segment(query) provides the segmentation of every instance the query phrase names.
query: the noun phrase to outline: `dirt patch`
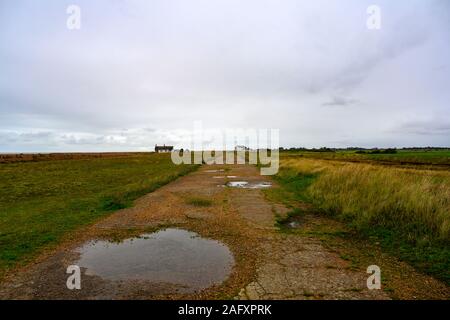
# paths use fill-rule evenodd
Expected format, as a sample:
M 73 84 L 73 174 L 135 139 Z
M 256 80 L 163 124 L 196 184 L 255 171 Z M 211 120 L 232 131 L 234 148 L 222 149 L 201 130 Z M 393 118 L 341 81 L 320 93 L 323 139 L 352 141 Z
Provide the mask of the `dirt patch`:
M 64 160 L 85 160 L 89 159 L 106 158 L 116 158 L 131 157 L 141 155 L 149 155 L 149 152 L 107 152 L 103 153 L 46 153 L 6 154 L 0 154 L 0 163 L 31 162 L 41 161 Z

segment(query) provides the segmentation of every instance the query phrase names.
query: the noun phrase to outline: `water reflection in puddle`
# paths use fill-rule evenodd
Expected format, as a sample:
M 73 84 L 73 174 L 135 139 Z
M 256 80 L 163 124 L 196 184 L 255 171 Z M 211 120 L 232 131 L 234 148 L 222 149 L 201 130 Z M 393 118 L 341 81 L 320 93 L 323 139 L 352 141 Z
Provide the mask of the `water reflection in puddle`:
M 279 221 L 279 225 L 282 227 L 289 229 L 298 229 L 302 227 L 302 217 L 300 216 L 290 216 L 292 217 L 287 217 L 287 218 L 281 221 Z
M 294 229 L 299 227 L 300 225 L 300 223 L 296 221 L 292 221 L 288 223 L 287 222 L 287 226 L 290 228 L 294 228 Z
M 246 181 L 231 181 L 227 183 L 227 186 L 232 187 L 242 188 L 248 186 L 248 182 Z
M 237 176 L 213 176 L 214 179 L 222 179 L 227 178 L 231 179 L 233 178 L 237 178 Z
M 222 169 L 217 169 L 215 170 L 206 170 L 203 172 L 210 173 L 223 172 L 226 170 Z
M 231 181 L 226 184 L 228 187 L 243 188 L 253 189 L 266 188 L 270 187 L 273 185 L 269 182 L 260 182 L 250 183 L 246 181 Z
M 218 241 L 202 238 L 195 233 L 180 229 L 166 229 L 155 233 L 147 234 L 118 243 L 106 241 L 92 241 L 77 250 L 81 257 L 76 264 L 87 269 L 85 275 L 96 275 L 108 280 L 145 280 L 157 283 L 168 283 L 184 287 L 186 293 L 209 287 L 214 284 L 218 284 L 226 279 L 234 263 L 234 259 L 228 247 Z

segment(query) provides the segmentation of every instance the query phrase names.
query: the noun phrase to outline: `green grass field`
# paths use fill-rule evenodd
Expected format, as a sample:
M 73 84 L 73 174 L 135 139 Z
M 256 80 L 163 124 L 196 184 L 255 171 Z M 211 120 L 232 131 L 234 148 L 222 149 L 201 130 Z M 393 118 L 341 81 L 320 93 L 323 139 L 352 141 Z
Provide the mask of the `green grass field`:
M 33 257 L 42 248 L 56 243 L 64 234 L 81 226 L 89 224 L 115 210 L 132 205 L 133 200 L 171 181 L 196 169 L 196 165 L 173 165 L 168 154 L 149 154 L 130 157 L 81 160 L 67 160 L 0 164 L 0 275 L 6 270 Z
M 365 161 L 381 161 L 396 164 L 411 163 L 409 164 L 440 165 L 450 165 L 450 150 L 434 150 L 426 151 L 422 150 L 418 151 L 403 150 L 399 150 L 394 154 L 359 154 L 354 151 L 321 152 L 299 151 L 286 151 L 282 152 L 282 155 L 287 156 L 300 156 L 310 158 L 332 160 Z

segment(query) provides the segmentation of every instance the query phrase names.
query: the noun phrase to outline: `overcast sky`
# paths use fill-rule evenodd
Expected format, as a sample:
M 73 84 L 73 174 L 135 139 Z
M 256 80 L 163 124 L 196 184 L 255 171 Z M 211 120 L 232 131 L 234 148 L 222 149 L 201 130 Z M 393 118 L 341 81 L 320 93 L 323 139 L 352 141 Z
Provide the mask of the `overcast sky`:
M 349 0 L 333 1 L 267 0 L 100 0 L 42 1 L 0 0 L 0 152 L 100 151 L 151 150 L 157 142 L 185 146 L 194 121 L 201 120 L 205 128 L 279 128 L 281 146 L 334 147 L 450 146 L 450 1 L 420 0 L 377 1 Z M 69 30 L 66 26 L 67 8 L 71 3 L 81 7 L 81 30 Z M 367 6 L 375 4 L 381 8 L 381 30 L 367 29 Z

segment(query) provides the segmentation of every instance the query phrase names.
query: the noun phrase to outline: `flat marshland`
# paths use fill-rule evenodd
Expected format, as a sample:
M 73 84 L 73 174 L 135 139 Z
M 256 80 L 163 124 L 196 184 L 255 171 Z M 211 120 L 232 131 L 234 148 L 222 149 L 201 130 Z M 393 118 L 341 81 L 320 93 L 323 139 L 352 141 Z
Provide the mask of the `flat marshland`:
M 195 169 L 196 165 L 173 165 L 169 154 L 146 154 L 115 158 L 72 160 L 62 160 L 0 164 L 0 274 L 9 268 L 32 257 L 43 247 L 57 243 L 65 234 L 81 226 L 89 224 L 114 211 L 132 205 L 133 200 Z
M 404 169 L 397 167 L 314 159 L 284 154 L 281 159 L 280 171 L 276 178 L 296 199 L 312 204 L 317 212 L 343 221 L 360 235 L 379 241 L 385 249 L 423 271 L 433 275 L 450 283 L 450 172 L 445 170 Z
M 287 217 L 306 215 L 317 217 L 323 225 L 330 222 L 348 227 L 351 232 L 338 232 L 350 246 L 361 240 L 379 244 L 384 252 L 407 262 L 418 270 L 450 283 L 450 172 L 447 167 L 450 163 L 446 152 L 438 151 L 398 154 L 373 154 L 305 152 L 280 152 L 280 171 L 273 178 L 278 182 L 276 187 L 264 190 L 269 201 L 282 203 L 292 210 Z M 199 165 L 174 165 L 169 154 L 147 154 L 120 157 L 17 162 L 0 164 L 0 276 L 10 274 L 16 266 L 26 265 L 47 248 L 52 248 L 77 229 L 90 225 L 122 208 L 133 206 L 134 200 L 196 169 Z M 186 192 L 171 191 L 173 207 L 163 207 L 150 203 L 155 209 L 141 211 L 147 222 L 160 216 L 186 219 L 190 226 L 205 225 L 197 230 L 203 230 L 207 236 L 213 224 L 216 230 L 213 238 L 225 239 L 232 244 L 245 238 L 237 235 L 236 225 L 242 226 L 247 236 L 257 231 L 244 229 L 246 225 L 234 209 L 241 208 L 243 216 L 251 212 L 251 218 L 267 217 L 268 225 L 273 223 L 272 204 L 265 206 L 265 197 L 238 198 L 247 195 L 243 189 L 218 188 L 214 175 L 227 175 L 230 170 L 236 170 L 236 177 L 252 168 L 231 165 L 210 169 L 202 168 L 204 176 L 192 175 L 182 178 L 189 187 Z M 251 250 L 239 243 L 235 248 L 239 248 L 237 257 L 252 256 Z M 300 224 L 299 234 L 310 232 Z M 356 163 L 352 160 L 363 158 L 370 162 Z M 402 163 L 405 159 L 414 166 L 404 167 Z M 203 219 L 210 214 L 222 219 Z M 221 196 L 216 198 L 209 196 L 220 191 Z M 185 212 L 195 212 L 187 218 Z M 387 166 L 385 161 L 387 157 L 391 157 Z M 265 214 L 261 208 L 269 208 Z M 169 191 L 160 189 L 161 194 Z
M 432 169 L 440 168 L 450 170 L 450 149 L 434 149 L 428 150 L 424 149 L 414 150 L 407 150 L 400 149 L 390 153 L 389 149 L 385 150 L 376 150 L 354 151 L 340 150 L 333 152 L 327 151 L 320 151 L 320 149 L 313 152 L 303 150 L 283 152 L 286 156 L 299 156 L 307 158 L 354 162 L 375 163 L 379 164 L 382 163 L 397 166 L 415 166 L 419 165 L 423 167 L 428 165 Z

